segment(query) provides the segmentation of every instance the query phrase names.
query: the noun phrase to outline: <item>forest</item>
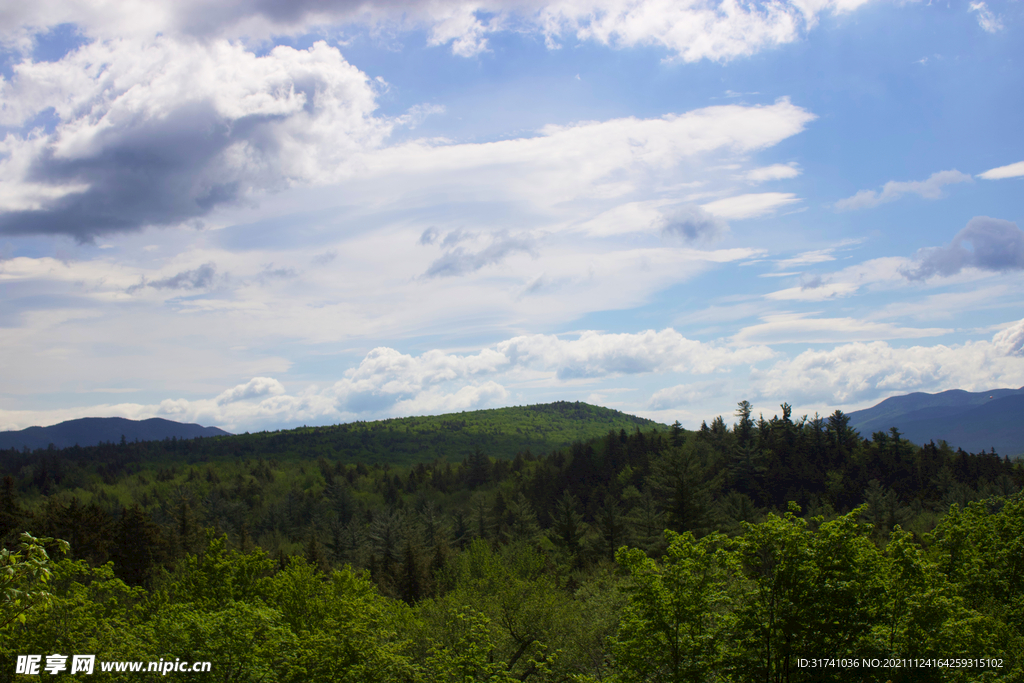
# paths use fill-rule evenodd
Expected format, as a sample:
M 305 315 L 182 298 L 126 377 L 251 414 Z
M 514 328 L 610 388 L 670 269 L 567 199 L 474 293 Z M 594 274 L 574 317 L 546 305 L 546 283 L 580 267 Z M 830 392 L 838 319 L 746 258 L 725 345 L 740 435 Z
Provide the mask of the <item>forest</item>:
M 786 403 L 768 420 L 743 400 L 728 423 L 720 416 L 694 432 L 580 404 L 562 404 L 208 439 L 109 443 L 93 447 L 0 452 L 0 534 L 3 538 L 0 680 L 32 680 L 15 672 L 18 655 L 95 654 L 102 661 L 210 661 L 211 671 L 168 673 L 176 680 L 231 681 L 893 681 L 1024 681 L 1024 463 L 993 453 L 965 453 L 943 443 L 911 444 L 894 429 L 865 437 L 852 430 L 845 414 L 795 418 Z M 163 674 L 97 671 L 88 680 L 158 680 Z M 83 677 L 42 671 L 35 677 Z

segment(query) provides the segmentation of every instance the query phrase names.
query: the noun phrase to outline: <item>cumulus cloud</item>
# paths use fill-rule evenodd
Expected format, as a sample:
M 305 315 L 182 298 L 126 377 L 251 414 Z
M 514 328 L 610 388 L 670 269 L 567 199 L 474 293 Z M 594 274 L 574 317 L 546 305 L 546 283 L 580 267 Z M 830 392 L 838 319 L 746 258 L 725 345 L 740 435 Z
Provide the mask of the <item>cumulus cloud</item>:
M 971 176 L 953 169 L 934 173 L 927 179 L 923 181 L 890 181 L 885 184 L 880 192 L 869 190 L 861 190 L 851 197 L 840 200 L 834 205 L 837 210 L 844 211 L 875 207 L 881 204 L 894 201 L 907 194 L 914 194 L 927 199 L 937 199 L 942 197 L 942 188 L 947 185 L 972 181 Z
M 979 341 L 956 345 L 915 346 L 907 348 L 895 348 L 883 341 L 845 344 L 826 350 L 806 350 L 794 358 L 778 361 L 769 370 L 752 372 L 752 381 L 761 396 L 788 397 L 798 401 L 817 401 L 830 404 L 855 403 L 884 396 L 919 391 L 933 392 L 956 388 L 977 391 L 999 386 L 1019 386 L 1024 384 L 1024 357 L 1020 352 L 1020 343 L 1024 335 L 1024 320 L 995 335 L 991 341 Z
M 1024 357 L 1024 320 L 1020 320 L 993 336 L 993 344 L 1006 356 Z
M 1011 178 L 1024 176 L 1024 161 L 990 169 L 980 174 L 977 177 L 988 180 L 993 180 Z
M 728 223 L 722 218 L 711 214 L 699 206 L 693 205 L 683 205 L 663 212 L 661 217 L 663 234 L 679 237 L 688 242 L 705 241 L 717 238 L 729 231 Z
M 239 401 L 252 399 L 264 396 L 277 396 L 285 393 L 285 389 L 281 383 L 275 379 L 266 377 L 256 377 L 246 383 L 238 385 L 221 393 L 215 400 L 218 405 L 223 405 Z
M 687 338 L 671 328 L 659 331 L 650 330 L 634 334 L 615 334 L 587 331 L 574 340 L 564 340 L 552 335 L 532 335 L 517 337 L 498 344 L 495 348 L 513 364 L 554 372 L 558 379 L 592 378 L 618 374 L 634 374 L 656 372 L 691 372 L 702 374 L 714 372 L 720 369 L 759 362 L 773 356 L 773 352 L 765 346 L 734 347 L 727 345 L 705 343 Z
M 486 381 L 481 384 L 465 386 L 452 393 L 433 391 L 423 392 L 413 398 L 397 402 L 392 409 L 399 414 L 436 414 L 477 409 L 494 405 L 506 400 L 509 394 L 505 387 L 493 381 Z
M 657 390 L 652 394 L 646 405 L 647 410 L 665 410 L 687 405 L 702 404 L 709 399 L 722 395 L 724 387 L 721 383 L 708 383 L 696 383 L 682 384 Z
M 761 346 L 733 347 L 688 339 L 671 328 L 658 331 L 651 330 L 634 334 L 614 334 L 587 330 L 574 339 L 564 339 L 554 335 L 527 335 L 514 337 L 473 354 L 459 355 L 433 350 L 415 357 L 387 347 L 375 348 L 354 368 L 346 372 L 345 378 L 334 385 L 334 391 L 351 407 L 369 404 L 392 397 L 403 400 L 413 397 L 426 388 L 450 382 L 495 375 L 521 369 L 551 373 L 557 378 L 563 380 L 658 372 L 686 371 L 706 374 L 725 368 L 754 363 L 773 357 L 771 350 Z
M 50 133 L 37 129 L 6 137 L 0 177 L 15 188 L 24 188 L 31 199 L 0 205 L 0 232 L 11 234 L 68 234 L 86 242 L 103 233 L 132 230 L 149 225 L 172 225 L 203 216 L 219 205 L 238 200 L 256 191 L 280 189 L 296 182 L 317 182 L 355 151 L 377 147 L 394 124 L 374 116 L 375 94 L 365 75 L 345 61 L 338 50 L 320 41 L 305 51 L 279 45 L 262 57 L 226 40 L 201 45 L 160 37 L 142 44 L 121 38 L 91 42 L 55 62 L 22 62 L 14 65 L 12 78 L 0 82 L 0 97 L 5 101 L 0 124 L 19 128 L 49 108 L 58 122 Z M 10 201 L 12 190 L 0 196 Z
M 935 276 L 951 276 L 968 267 L 992 271 L 1024 270 L 1024 234 L 1014 222 L 983 216 L 977 216 L 969 221 L 966 227 L 957 234 L 949 245 L 923 249 L 916 254 L 916 264 L 904 270 L 903 274 L 909 279 L 917 280 Z
M 215 424 L 231 430 L 299 423 L 310 421 L 325 422 L 476 409 L 508 400 L 507 382 L 529 377 L 536 381 L 571 382 L 623 375 L 686 372 L 706 375 L 775 358 L 775 354 L 764 346 L 736 346 L 690 340 L 671 328 L 634 334 L 616 334 L 588 331 L 569 339 L 553 335 L 527 335 L 514 337 L 472 353 L 449 353 L 434 349 L 415 356 L 384 346 L 372 350 L 333 384 L 290 393 L 274 378 L 261 375 L 208 399 L 169 399 L 153 405 L 131 404 L 108 405 L 52 411 L 0 411 L 0 428 L 19 428 L 27 423 L 50 424 L 75 417 L 117 415 L 136 419 L 157 416 L 183 421 Z

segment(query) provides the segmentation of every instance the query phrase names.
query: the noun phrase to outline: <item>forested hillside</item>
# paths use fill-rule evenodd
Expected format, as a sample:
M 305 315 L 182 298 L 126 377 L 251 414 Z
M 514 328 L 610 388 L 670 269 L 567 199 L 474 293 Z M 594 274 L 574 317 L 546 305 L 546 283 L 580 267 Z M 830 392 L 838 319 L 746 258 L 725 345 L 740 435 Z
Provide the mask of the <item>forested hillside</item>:
M 548 452 L 574 442 L 600 436 L 610 429 L 631 431 L 637 428 L 667 430 L 667 426 L 614 410 L 578 402 L 556 402 L 550 404 L 482 410 L 433 416 L 402 418 L 197 439 L 145 440 L 126 438 L 128 442 L 136 441 L 129 455 L 134 461 L 150 463 L 174 463 L 243 458 L 306 459 L 321 457 L 354 463 L 411 464 L 441 459 L 460 461 L 479 448 L 486 449 L 490 457 L 511 459 L 520 451 Z M 87 462 L 107 458 L 119 439 L 113 438 L 96 448 L 59 448 L 62 459 Z M 14 448 L 5 450 L 0 447 L 0 462 L 14 463 L 26 449 Z M 32 463 L 38 456 L 34 454 L 21 460 Z
M 840 681 L 1022 680 L 1024 635 L 1024 467 L 1002 456 L 910 444 L 895 431 L 860 437 L 844 415 L 794 419 L 787 405 L 772 419 L 755 419 L 743 401 L 731 427 L 720 417 L 695 432 L 630 424 L 549 451 L 525 446 L 507 459 L 480 447 L 489 433 L 508 433 L 475 416 L 457 431 L 473 449 L 466 458 L 437 458 L 403 465 L 324 455 L 336 428 L 299 430 L 275 447 L 281 458 L 202 450 L 223 439 L 194 442 L 130 443 L 6 455 L 0 496 L 0 528 L 6 548 L 16 548 L 20 531 L 70 541 L 69 555 L 54 566 L 50 608 L 34 607 L 0 629 L 1 676 L 9 676 L 18 652 L 98 652 L 103 659 L 209 659 L 216 680 L 489 681 Z M 927 667 L 809 668 L 799 660 L 827 658 L 885 659 L 927 659 Z M 418 425 L 396 420 L 375 432 L 411 444 Z M 932 658 L 996 658 L 1002 665 L 939 666 Z M 456 415 L 418 423 L 429 444 Z M 281 435 L 244 435 L 240 443 L 257 445 Z

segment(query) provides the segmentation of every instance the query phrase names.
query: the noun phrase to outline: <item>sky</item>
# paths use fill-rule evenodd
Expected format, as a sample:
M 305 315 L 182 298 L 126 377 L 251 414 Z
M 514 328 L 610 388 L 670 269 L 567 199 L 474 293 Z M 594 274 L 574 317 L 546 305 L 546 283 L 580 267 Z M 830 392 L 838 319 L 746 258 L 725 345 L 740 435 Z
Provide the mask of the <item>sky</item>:
M 217 0 L 42 0 L 0 6 L 0 429 L 19 429 L 87 416 L 160 417 L 242 432 L 551 402 L 584 401 L 691 428 L 722 414 L 729 423 L 741 399 L 769 418 L 787 401 L 796 417 L 860 409 L 901 393 L 1022 387 L 1024 375 L 1024 0 L 926 2 L 878 0 L 381 0 Z

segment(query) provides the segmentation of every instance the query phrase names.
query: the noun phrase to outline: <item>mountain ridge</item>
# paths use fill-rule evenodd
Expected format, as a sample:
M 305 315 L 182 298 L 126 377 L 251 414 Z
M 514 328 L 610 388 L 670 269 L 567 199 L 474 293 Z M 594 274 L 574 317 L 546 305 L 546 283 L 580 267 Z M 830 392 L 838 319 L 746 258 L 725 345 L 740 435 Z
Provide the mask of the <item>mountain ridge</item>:
M 983 392 L 969 392 L 962 390 L 951 390 L 934 394 L 918 392 L 889 398 L 870 408 L 848 413 L 851 426 L 865 436 L 896 427 L 904 438 L 918 444 L 945 441 L 952 447 L 972 452 L 988 451 L 993 448 L 1001 455 L 1017 455 L 1024 452 L 1024 389 L 995 389 Z
M 151 418 L 144 420 L 134 420 L 118 417 L 87 417 L 66 421 L 45 427 L 35 426 L 24 429 L 0 432 L 0 449 L 34 449 L 47 448 L 51 443 L 57 448 L 66 448 L 74 446 L 94 446 L 104 442 L 117 442 L 123 437 L 128 441 L 152 441 L 170 438 L 193 438 L 231 435 L 227 431 L 214 427 L 206 427 L 193 423 L 182 423 L 161 418 Z

